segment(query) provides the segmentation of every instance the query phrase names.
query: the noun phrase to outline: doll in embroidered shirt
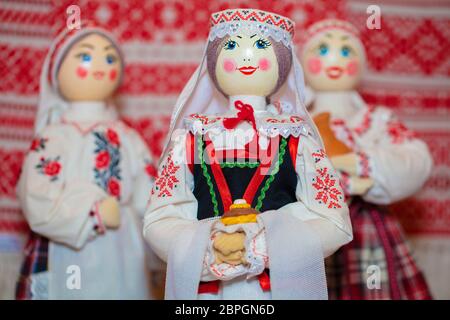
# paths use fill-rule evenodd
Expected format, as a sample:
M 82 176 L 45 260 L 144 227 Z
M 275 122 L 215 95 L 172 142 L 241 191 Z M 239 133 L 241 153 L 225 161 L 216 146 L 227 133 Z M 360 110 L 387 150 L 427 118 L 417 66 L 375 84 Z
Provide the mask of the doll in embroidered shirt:
M 354 231 L 358 236 L 329 259 L 327 266 L 330 297 L 336 299 L 425 299 L 430 297 L 426 283 L 412 257 L 397 220 L 378 205 L 386 205 L 410 196 L 420 189 L 430 174 L 432 162 L 427 146 L 399 121 L 391 111 L 384 107 L 367 106 L 355 90 L 363 72 L 365 60 L 365 53 L 356 28 L 345 21 L 333 20 L 325 20 L 312 25 L 308 31 L 302 57 L 307 83 L 314 92 L 310 109 L 319 128 L 325 144 L 325 149 L 335 168 L 339 171 L 344 191 L 350 202 L 350 212 Z M 368 288 L 367 281 L 370 274 L 367 269 L 371 264 L 380 267 L 380 288 L 375 291 Z
M 149 299 L 146 275 L 144 243 L 141 234 L 141 220 L 153 178 L 145 172 L 150 172 L 151 160 L 148 149 L 138 134 L 119 120 L 114 107 L 107 102 L 120 84 L 124 68 L 122 56 L 117 43 L 109 33 L 95 26 L 85 25 L 79 30 L 66 30 L 59 35 L 51 47 L 42 70 L 39 107 L 35 127 L 36 136 L 26 157 L 19 183 L 18 195 L 25 217 L 34 233 L 26 248 L 26 256 L 17 290 L 18 299 Z M 77 271 L 81 277 L 76 281 Z
M 233 9 L 215 13 L 211 17 L 211 28 L 205 56 L 178 99 L 172 118 L 169 135 L 144 221 L 144 236 L 155 251 L 168 264 L 166 286 L 166 299 L 327 299 L 323 259 L 351 240 L 352 234 L 347 207 L 335 172 L 323 151 L 315 126 L 304 108 L 302 70 L 295 56 L 292 40 L 294 25 L 288 18 L 264 11 L 249 9 Z M 280 106 L 291 113 L 280 114 Z

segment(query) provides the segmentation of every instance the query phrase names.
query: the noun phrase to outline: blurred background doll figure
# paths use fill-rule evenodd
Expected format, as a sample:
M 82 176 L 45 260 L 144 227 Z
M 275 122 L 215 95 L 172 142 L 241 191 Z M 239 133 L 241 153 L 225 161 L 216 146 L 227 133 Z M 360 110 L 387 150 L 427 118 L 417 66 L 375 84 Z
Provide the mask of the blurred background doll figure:
M 322 149 L 321 142 L 315 127 L 304 106 L 304 86 L 302 70 L 295 55 L 292 40 L 294 25 L 288 18 L 273 13 L 252 9 L 230 9 L 212 14 L 210 31 L 206 51 L 201 63 L 178 98 L 172 117 L 169 135 L 144 221 L 144 236 L 157 254 L 168 263 L 166 286 L 166 299 L 327 299 L 324 266 L 324 258 L 352 239 L 352 234 L 348 211 L 337 176 Z M 293 113 L 281 115 L 270 101 L 277 101 L 286 106 L 290 105 Z
M 354 241 L 343 247 L 327 261 L 327 272 L 330 298 L 339 299 L 426 299 L 431 297 L 427 285 L 412 256 L 397 220 L 379 205 L 387 205 L 412 195 L 419 190 L 430 175 L 432 160 L 426 144 L 418 139 L 387 108 L 367 106 L 355 90 L 361 78 L 365 63 L 365 52 L 355 27 L 345 21 L 333 20 L 325 20 L 316 23 L 309 28 L 302 52 L 302 58 L 307 83 L 313 91 L 313 98 L 310 108 L 323 139 L 326 152 L 334 166 L 339 172 L 344 190 L 349 202 L 350 212 L 354 233 Z
M 136 132 L 121 122 L 109 99 L 121 83 L 124 67 L 123 58 L 117 43 L 109 33 L 97 27 L 86 25 L 80 29 L 64 30 L 52 44 L 41 73 L 39 110 L 35 124 L 36 137 L 26 157 L 19 183 L 18 194 L 23 211 L 31 229 L 35 232 L 26 247 L 25 257 L 17 290 L 17 299 L 149 299 L 148 283 L 145 264 L 144 244 L 141 234 L 141 220 L 149 194 L 152 181 L 146 170 L 150 157 L 147 147 Z

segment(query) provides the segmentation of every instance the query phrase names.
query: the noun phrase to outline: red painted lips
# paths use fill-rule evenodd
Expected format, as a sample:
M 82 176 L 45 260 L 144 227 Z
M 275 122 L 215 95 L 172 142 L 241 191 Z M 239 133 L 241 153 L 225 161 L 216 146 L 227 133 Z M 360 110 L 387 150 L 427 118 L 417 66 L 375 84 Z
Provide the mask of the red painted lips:
M 338 79 L 343 74 L 344 70 L 340 67 L 336 66 L 331 66 L 333 67 L 329 67 L 325 70 L 328 77 L 332 79 Z
M 238 69 L 242 74 L 246 75 L 250 75 L 254 73 L 258 68 L 257 68 L 250 66 L 246 66 L 242 67 Z
M 106 72 L 100 71 L 96 71 L 92 73 L 94 74 L 93 75 L 96 80 L 100 80 L 104 77 L 105 73 Z

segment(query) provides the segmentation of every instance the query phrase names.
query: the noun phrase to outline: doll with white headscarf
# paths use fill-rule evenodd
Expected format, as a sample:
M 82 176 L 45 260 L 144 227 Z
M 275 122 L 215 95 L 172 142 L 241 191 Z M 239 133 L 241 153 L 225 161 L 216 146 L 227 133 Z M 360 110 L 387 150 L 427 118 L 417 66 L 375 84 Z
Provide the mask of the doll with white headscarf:
M 169 135 L 144 221 L 144 235 L 151 247 L 167 264 L 166 299 L 327 299 L 327 293 L 323 259 L 353 238 L 347 207 L 336 174 L 322 149 L 322 144 L 315 127 L 304 107 L 304 87 L 302 70 L 295 56 L 292 39 L 295 24 L 287 18 L 273 13 L 251 9 L 231 9 L 211 14 L 211 29 L 204 58 L 178 98 L 172 118 Z
M 316 23 L 307 30 L 302 57 L 307 83 L 314 92 L 310 108 L 325 144 L 325 149 L 334 166 L 338 170 L 345 193 L 348 199 L 355 238 L 352 242 L 341 249 L 327 261 L 328 280 L 330 297 L 334 299 L 425 299 L 431 297 L 426 283 L 412 256 L 397 220 L 379 205 L 387 205 L 412 195 L 420 189 L 430 174 L 432 163 L 431 156 L 425 143 L 418 139 L 388 108 L 368 106 L 355 90 L 363 73 L 365 61 L 365 51 L 356 28 L 348 22 L 337 20 L 324 20 Z
M 81 29 L 65 30 L 56 38 L 49 51 L 42 70 L 40 85 L 40 98 L 35 128 L 36 136 L 24 162 L 18 188 L 18 197 L 26 219 L 34 232 L 26 248 L 26 255 L 17 289 L 17 299 L 145 299 L 149 297 L 145 263 L 144 244 L 141 234 L 141 220 L 153 179 L 146 172 L 151 160 L 149 152 L 144 142 L 136 132 L 120 121 L 114 107 L 108 101 L 120 84 L 123 75 L 124 63 L 118 44 L 107 31 L 91 25 L 84 25 Z

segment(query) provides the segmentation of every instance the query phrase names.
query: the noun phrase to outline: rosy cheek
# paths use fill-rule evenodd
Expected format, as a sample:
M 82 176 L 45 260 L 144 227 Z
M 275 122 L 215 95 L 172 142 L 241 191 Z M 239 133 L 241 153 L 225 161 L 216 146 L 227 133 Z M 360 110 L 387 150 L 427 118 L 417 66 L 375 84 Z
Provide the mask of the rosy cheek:
M 317 74 L 321 71 L 322 67 L 322 63 L 320 59 L 318 58 L 310 58 L 307 62 L 308 71 L 313 74 Z
M 80 66 L 76 69 L 76 72 L 77 76 L 81 78 L 85 78 L 86 77 L 88 73 L 87 69 L 84 68 Z
M 259 60 L 258 64 L 259 68 L 263 71 L 268 71 L 266 70 L 270 69 L 271 65 L 270 61 L 268 59 L 264 58 L 263 58 Z
M 223 64 L 223 69 L 227 72 L 234 72 L 236 69 L 236 64 L 234 60 L 232 59 L 224 59 Z
M 110 80 L 113 81 L 117 78 L 117 71 L 118 70 L 114 69 L 110 71 L 109 76 Z
M 357 61 L 355 60 L 353 60 L 348 63 L 346 68 L 347 72 L 350 76 L 353 76 L 357 74 L 359 70 L 359 65 Z

